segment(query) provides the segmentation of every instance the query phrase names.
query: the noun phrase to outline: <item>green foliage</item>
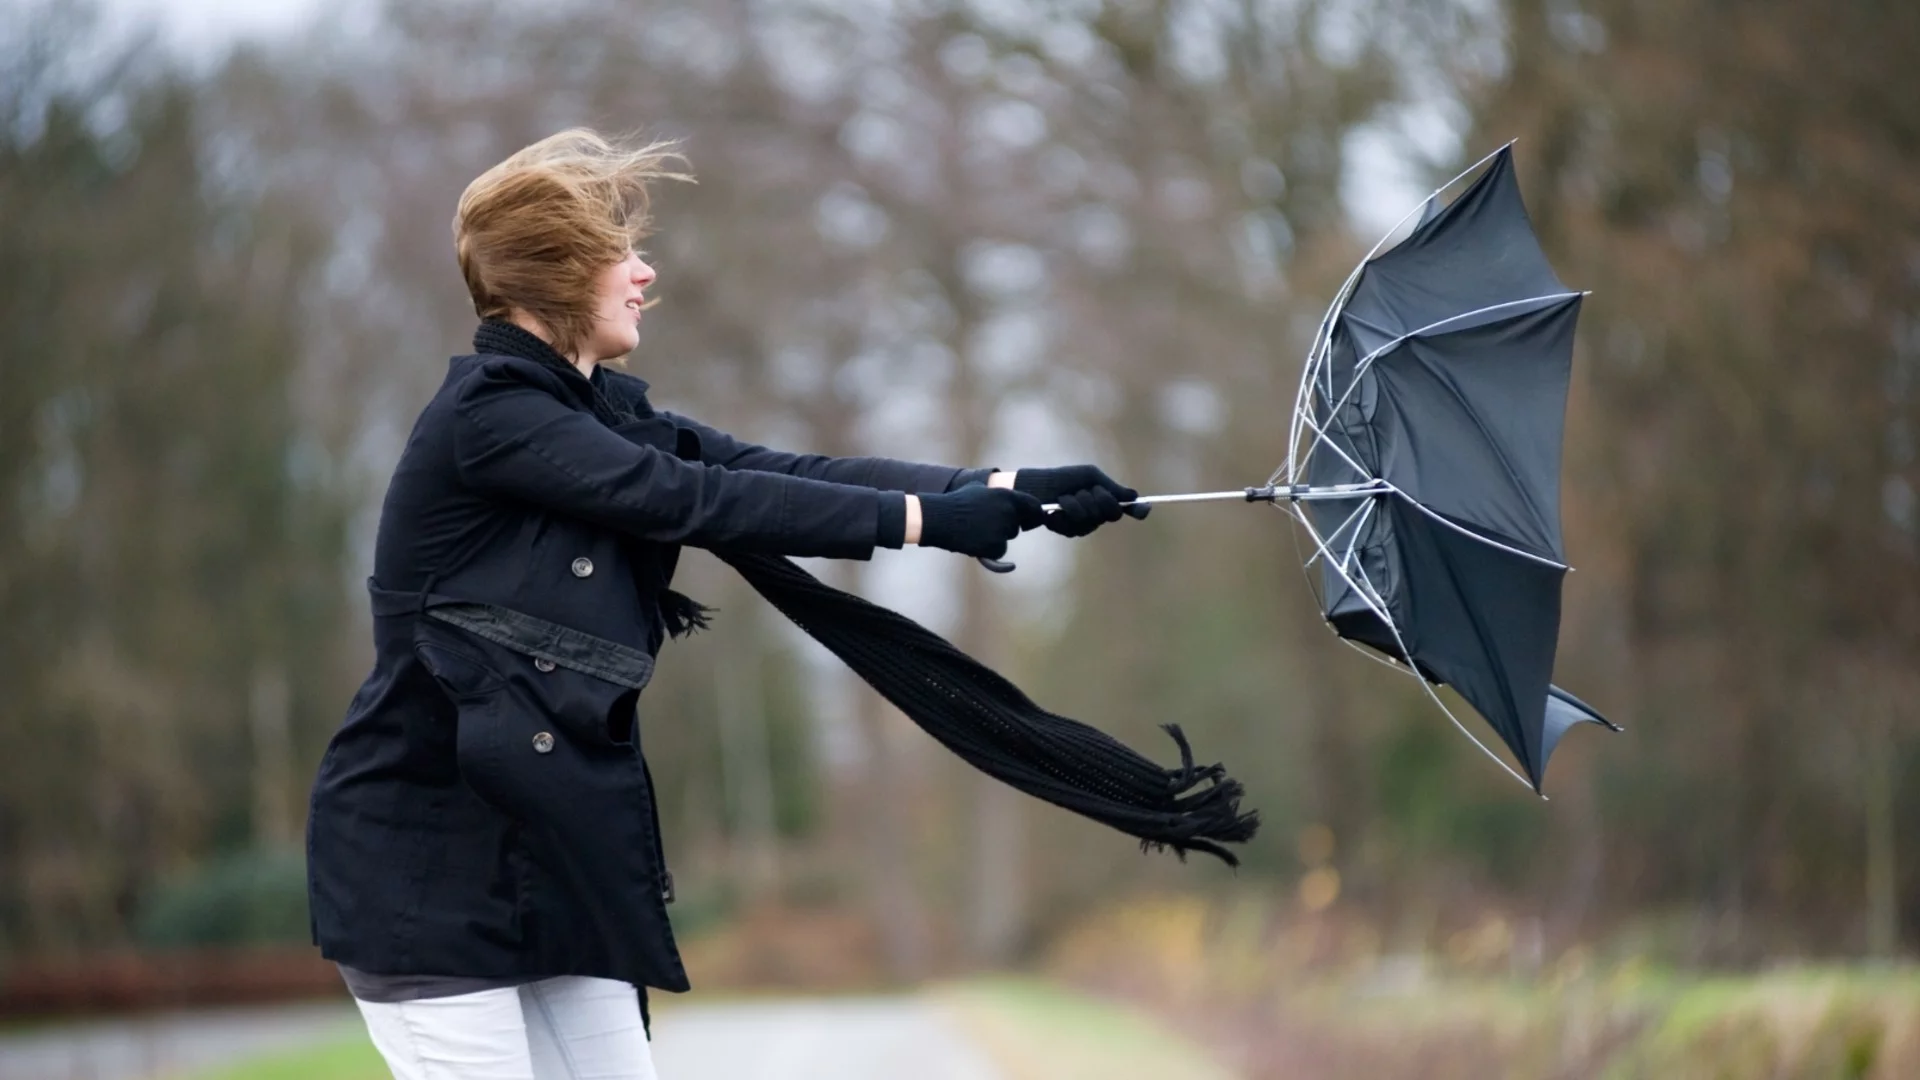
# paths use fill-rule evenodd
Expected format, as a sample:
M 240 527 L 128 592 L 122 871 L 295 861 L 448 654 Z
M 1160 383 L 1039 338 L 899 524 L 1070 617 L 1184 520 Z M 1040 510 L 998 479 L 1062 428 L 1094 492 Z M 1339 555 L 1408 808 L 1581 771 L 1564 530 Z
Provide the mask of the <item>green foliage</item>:
M 1383 824 L 1397 854 L 1413 863 L 1456 862 L 1484 867 L 1490 882 L 1509 887 L 1523 884 L 1536 856 L 1546 824 L 1538 813 L 1528 813 L 1524 801 L 1512 791 L 1493 788 L 1469 772 L 1490 767 L 1483 757 L 1423 700 L 1382 739 L 1378 755 L 1377 789 Z
M 298 851 L 254 851 L 239 852 L 203 863 L 188 874 L 155 888 L 140 906 L 134 931 L 137 943 L 153 947 L 306 944 L 310 939 L 304 855 Z
M 1715 979 L 1648 989 L 1642 1007 L 1653 1020 L 1641 1037 L 1622 1049 L 1602 1075 L 1609 1077 L 1691 1075 L 1735 1078 L 1773 1076 L 1812 1080 L 1907 1074 L 1920 1052 L 1906 1030 L 1905 1019 L 1919 999 L 1912 977 L 1809 970 L 1744 979 Z
M 315 728 L 339 714 L 349 594 L 343 586 L 351 501 L 326 436 L 323 401 L 301 391 L 306 331 L 323 245 L 307 216 L 220 172 L 207 139 L 220 99 L 212 88 L 168 68 L 160 52 L 117 48 L 85 16 L 38 6 L 0 51 L 0 76 L 13 120 L 0 128 L 0 457 L 0 793 L 0 948 L 122 941 L 130 898 L 149 892 L 158 873 L 226 843 L 292 843 Z
M 380 1080 L 391 1075 L 379 1053 L 364 1033 L 341 1038 L 335 1042 L 265 1055 L 191 1077 L 185 1080 Z

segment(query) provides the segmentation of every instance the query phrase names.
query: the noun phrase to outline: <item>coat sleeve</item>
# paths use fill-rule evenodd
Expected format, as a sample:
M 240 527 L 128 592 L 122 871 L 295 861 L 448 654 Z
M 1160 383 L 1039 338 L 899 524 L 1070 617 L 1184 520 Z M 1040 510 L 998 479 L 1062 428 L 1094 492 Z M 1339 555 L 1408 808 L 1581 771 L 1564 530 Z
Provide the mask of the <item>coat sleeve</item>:
M 993 469 L 964 469 L 941 465 L 921 464 L 880 457 L 835 457 L 784 452 L 759 446 L 677 414 L 661 413 L 678 425 L 693 430 L 700 437 L 702 461 L 729 470 L 775 473 L 884 491 L 942 493 L 972 482 L 983 482 Z
M 652 541 L 800 556 L 869 559 L 875 546 L 881 500 L 892 497 L 868 488 L 684 461 L 667 452 L 628 441 L 587 413 L 564 405 L 540 379 L 509 362 L 484 364 L 460 389 L 453 404 L 453 454 L 462 483 L 479 492 L 523 502 Z

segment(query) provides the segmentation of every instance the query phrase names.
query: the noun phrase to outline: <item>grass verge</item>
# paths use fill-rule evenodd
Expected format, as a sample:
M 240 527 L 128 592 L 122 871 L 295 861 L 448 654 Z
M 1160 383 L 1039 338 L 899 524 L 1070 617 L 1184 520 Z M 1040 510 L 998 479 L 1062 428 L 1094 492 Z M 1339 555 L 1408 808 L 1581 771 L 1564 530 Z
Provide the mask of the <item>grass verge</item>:
M 181 1080 L 389 1080 L 391 1075 L 378 1052 L 363 1033 L 354 1033 L 297 1049 L 260 1056 L 209 1072 L 198 1073 Z
M 1036 978 L 993 977 L 940 986 L 931 994 L 1012 1080 L 1233 1080 L 1234 1074 L 1209 1059 L 1205 1051 L 1149 1015 L 1127 1006 L 1091 997 Z

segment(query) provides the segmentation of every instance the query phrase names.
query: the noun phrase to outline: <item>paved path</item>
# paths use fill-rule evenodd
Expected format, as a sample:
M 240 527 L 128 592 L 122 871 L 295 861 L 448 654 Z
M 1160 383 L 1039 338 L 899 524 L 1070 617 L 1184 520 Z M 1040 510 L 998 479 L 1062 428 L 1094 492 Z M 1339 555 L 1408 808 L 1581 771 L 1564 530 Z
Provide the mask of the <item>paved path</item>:
M 1003 1080 L 1004 1075 L 930 1003 L 912 997 L 773 1000 L 670 1004 L 655 1016 L 655 1061 L 663 1080 Z M 336 1039 L 363 1030 L 351 1004 L 320 1004 L 159 1014 L 134 1020 L 88 1022 L 0 1036 L 0 1080 L 136 1080 L 207 1069 L 250 1056 Z
M 663 1080 L 968 1080 L 1005 1080 L 1005 1076 L 947 1020 L 940 1008 L 918 998 L 835 998 L 673 1005 L 656 1013 L 654 1051 L 657 1068 Z
M 135 1018 L 84 1022 L 0 1035 L 0 1080 L 130 1080 L 205 1069 L 250 1056 L 341 1037 L 361 1023 L 356 1009 L 348 1002 L 159 1013 Z

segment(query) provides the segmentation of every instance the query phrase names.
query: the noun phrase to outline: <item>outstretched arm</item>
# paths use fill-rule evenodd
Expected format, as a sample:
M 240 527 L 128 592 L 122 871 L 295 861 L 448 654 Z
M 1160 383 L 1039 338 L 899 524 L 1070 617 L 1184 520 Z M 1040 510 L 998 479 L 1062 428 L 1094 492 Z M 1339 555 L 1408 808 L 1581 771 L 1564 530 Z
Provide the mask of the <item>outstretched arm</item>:
M 1039 526 L 1043 517 L 1038 499 L 994 485 L 971 484 L 951 493 L 906 494 L 809 478 L 688 461 L 617 433 L 589 414 L 560 403 L 548 372 L 507 361 L 486 364 L 464 384 L 454 403 L 454 459 L 463 481 L 474 489 L 573 516 L 654 541 L 769 553 L 865 559 L 876 546 L 899 547 L 908 542 L 997 559 L 1020 530 Z
M 731 470 L 716 465 L 684 461 L 667 452 L 630 442 L 589 415 L 560 403 L 546 373 L 521 363 L 487 362 L 463 387 L 454 404 L 455 457 L 462 479 L 473 488 L 564 513 L 649 540 L 770 553 L 865 559 L 876 546 L 899 546 L 904 540 L 904 496 L 793 475 Z
M 994 471 L 909 462 L 881 457 L 833 457 L 815 454 L 794 454 L 757 445 L 685 417 L 669 413 L 660 414 L 700 436 L 702 462 L 731 470 L 775 473 L 878 490 L 917 493 L 939 493 L 954 490 L 970 483 L 985 482 Z M 993 486 L 1002 486 L 1009 481 L 1000 481 Z

